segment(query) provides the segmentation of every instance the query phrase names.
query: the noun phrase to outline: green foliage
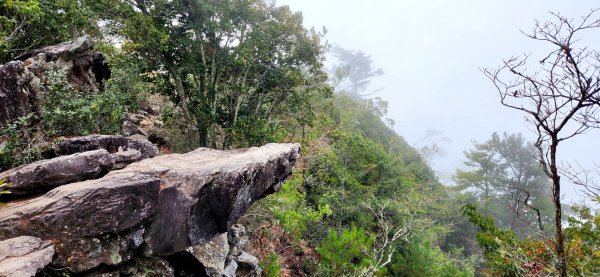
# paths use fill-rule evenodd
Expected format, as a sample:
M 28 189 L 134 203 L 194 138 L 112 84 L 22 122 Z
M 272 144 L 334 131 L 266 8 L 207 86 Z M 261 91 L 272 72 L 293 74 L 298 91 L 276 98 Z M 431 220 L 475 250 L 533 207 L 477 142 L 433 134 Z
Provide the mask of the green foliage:
M 41 110 L 40 117 L 44 130 L 49 134 L 53 136 L 74 135 L 84 135 L 93 133 L 114 134 L 120 132 L 122 117 L 128 106 L 136 106 L 138 100 L 135 95 L 120 90 L 120 84 L 118 79 L 109 83 L 107 90 L 102 93 L 95 94 L 91 92 L 79 92 L 73 89 L 66 79 L 66 73 L 58 70 L 48 72 L 48 92 L 44 100 Z
M 91 7 L 95 1 L 85 0 L 81 1 L 65 0 L 4 0 L 0 6 L 0 63 L 4 63 L 19 55 L 40 47 L 60 43 L 85 34 L 92 35 L 97 37 L 102 36 L 95 21 L 97 18 Z
M 397 255 L 390 268 L 390 274 L 393 276 L 449 276 L 464 277 L 473 276 L 472 269 L 468 268 L 460 268 L 455 261 L 448 258 L 445 253 L 438 248 L 433 246 L 429 241 L 422 241 L 416 239 L 403 246 L 401 255 Z
M 298 239 L 302 238 L 307 230 L 309 225 L 314 224 L 319 221 L 324 217 L 332 214 L 332 211 L 328 205 L 324 205 L 320 206 L 316 209 L 307 206 L 305 201 L 306 193 L 301 192 L 302 177 L 296 174 L 285 183 L 280 191 L 278 192 L 277 197 L 271 198 L 269 205 L 272 211 L 279 221 L 282 227 L 295 238 Z
M 266 142 L 301 141 L 304 155 L 295 173 L 279 193 L 269 196 L 259 205 L 268 215 L 261 215 L 273 224 L 280 224 L 295 245 L 317 246 L 321 264 L 328 274 L 358 274 L 376 264 L 379 246 L 393 258 L 391 263 L 372 270 L 374 275 L 412 274 L 427 273 L 439 276 L 467 276 L 470 269 L 458 260 L 463 258 L 439 249 L 455 219 L 446 192 L 417 151 L 411 147 L 381 119 L 386 116 L 388 103 L 380 98 L 365 99 L 339 94 L 334 97 L 322 64 L 324 47 L 321 43 L 322 34 L 302 27 L 302 16 L 285 6 L 275 6 L 261 0 L 189 1 L 152 0 L 148 1 L 86 0 L 40 0 L 36 1 L 5 1 L 13 6 L 8 14 L 26 14 L 26 20 L 17 36 L 8 40 L 3 36 L 1 59 L 7 59 L 38 46 L 64 41 L 83 34 L 89 34 L 99 41 L 95 47 L 107 55 L 112 65 L 112 76 L 102 93 L 75 91 L 66 80 L 64 71 L 49 72 L 43 84 L 47 90 L 38 116 L 32 116 L 8 126 L 1 134 L 7 139 L 0 153 L 4 163 L 14 166 L 29 158 L 22 149 L 31 139 L 26 130 L 39 122 L 44 136 L 95 134 L 119 132 L 123 112 L 139 110 L 147 94 L 163 94 L 172 101 L 161 111 L 167 139 L 175 151 L 186 151 L 199 146 L 222 148 L 257 146 Z M 339 53 L 345 62 L 358 57 L 357 67 L 348 71 L 354 94 L 364 91 L 369 78 L 383 73 L 371 67 L 370 57 L 362 52 Z M 266 276 L 279 276 L 282 259 L 272 252 L 262 261 Z M 385 245 L 391 230 L 405 230 L 400 239 Z M 117 37 L 122 45 L 119 49 L 103 38 Z M 30 3 L 32 10 L 17 10 L 14 5 Z M 386 203 L 381 215 L 375 216 L 373 208 Z M 6 25 L 14 29 L 16 20 L 3 25 L 2 33 L 6 35 Z M 4 21 L 13 19 L 1 12 Z
M 141 3 L 118 2 L 113 4 L 120 10 L 117 17 L 106 16 L 107 20 L 119 27 L 113 31 L 125 39 L 124 49 L 144 62 L 146 72 L 154 72 L 153 81 L 160 86 L 161 92 L 169 96 L 181 109 L 189 140 L 195 140 L 201 145 L 216 148 L 229 148 L 236 142 L 241 146 L 261 144 L 268 140 L 277 138 L 278 121 L 277 117 L 302 112 L 307 119 L 311 112 L 305 101 L 312 97 L 327 97 L 326 76 L 322 70 L 321 55 L 322 49 L 318 33 L 303 28 L 301 14 L 291 12 L 287 6 L 279 7 L 267 4 L 261 0 L 193 1 L 174 1 L 154 0 Z M 246 128 L 251 123 L 257 123 L 256 128 Z
M 5 182 L 7 181 L 4 179 L 0 179 L 0 195 L 6 194 L 10 194 L 10 191 L 8 190 L 10 186 L 10 184 Z M 0 206 L 4 205 L 4 203 L 0 202 Z
M 344 229 L 339 233 L 332 229 L 329 230 L 327 236 L 316 250 L 320 254 L 323 261 L 333 274 L 337 275 L 355 271 L 359 267 L 368 265 L 371 262 L 366 253 L 370 252 L 374 242 L 374 237 L 368 234 L 365 230 L 353 226 L 349 229 Z
M 37 20 L 44 15 L 37 0 L 28 0 L 24 1 L 18 0 L 4 0 L 0 5 L 0 63 L 3 63 L 9 60 L 14 41 L 23 29 L 24 25 L 33 21 Z
M 277 127 L 274 122 L 270 122 L 258 116 L 240 116 L 231 129 L 233 144 L 242 147 L 246 147 L 263 144 L 264 142 L 279 141 L 283 138 L 276 136 Z
M 270 277 L 278 277 L 280 276 L 281 266 L 279 262 L 279 256 L 275 253 L 271 253 L 261 262 L 260 266 L 263 271 L 262 272 L 263 276 Z
M 529 240 L 519 240 L 513 231 L 500 229 L 495 225 L 493 217 L 489 216 L 484 216 L 477 212 L 477 208 L 472 204 L 468 204 L 463 207 L 463 214 L 468 217 L 471 222 L 477 226 L 479 230 L 476 236 L 477 242 L 484 250 L 484 257 L 488 268 L 486 271 L 489 275 L 500 276 L 545 276 L 555 273 L 553 263 L 554 258 L 550 246 L 541 241 Z
M 566 256 L 571 274 L 576 275 L 591 276 L 600 273 L 600 210 L 592 210 L 590 207 L 580 206 L 573 207 L 574 215 L 567 217 L 568 227 L 564 229 Z M 595 201 L 600 204 L 600 197 Z
M 32 115 L 26 117 L 22 117 L 18 120 L 6 126 L 0 130 L 0 134 L 4 139 L 4 144 L 0 148 L 0 171 L 2 171 L 24 162 L 21 156 L 17 153 L 20 148 L 22 139 L 20 130 L 28 126 Z

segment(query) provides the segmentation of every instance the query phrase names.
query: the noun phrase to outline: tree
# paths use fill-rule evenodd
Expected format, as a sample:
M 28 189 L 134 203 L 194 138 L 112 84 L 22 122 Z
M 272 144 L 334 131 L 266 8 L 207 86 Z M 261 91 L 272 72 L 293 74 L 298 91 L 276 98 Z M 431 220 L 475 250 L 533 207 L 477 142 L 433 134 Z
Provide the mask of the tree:
M 273 130 L 277 116 L 301 110 L 307 118 L 311 113 L 305 111 L 307 99 L 316 95 L 327 98 L 326 76 L 322 69 L 322 50 L 319 33 L 303 28 L 301 14 L 292 12 L 287 6 L 277 7 L 260 0 L 196 1 L 171 1 L 163 0 L 143 1 L 133 0 L 122 4 L 121 14 L 115 25 L 117 34 L 125 39 L 123 47 L 145 63 L 147 72 L 153 73 L 154 81 L 162 85 L 161 91 L 167 94 L 181 109 L 190 137 L 195 134 L 197 145 L 218 148 L 230 148 L 236 137 L 251 145 L 263 143 Z
M 102 36 L 97 22 L 97 18 L 94 7 L 97 1 L 93 0 L 82 0 L 78 1 L 72 0 L 5 0 L 0 5 L 0 63 L 5 63 L 18 56 L 37 48 L 67 41 L 86 34 L 98 38 Z
M 339 46 L 335 46 L 331 49 L 332 55 L 341 63 L 332 69 L 337 83 L 343 84 L 346 78 L 348 83 L 346 86 L 350 95 L 358 97 L 364 96 L 365 91 L 370 82 L 370 78 L 380 76 L 384 74 L 383 70 L 381 68 L 375 69 L 370 55 L 368 55 L 360 50 L 351 50 L 343 48 Z
M 504 106 L 523 112 L 537 135 L 535 145 L 539 153 L 539 160 L 545 173 L 552 181 L 552 199 L 555 215 L 555 239 L 556 267 L 561 276 L 567 276 L 567 269 L 563 231 L 561 194 L 561 173 L 559 168 L 558 151 L 562 142 L 584 133 L 591 128 L 597 128 L 600 121 L 598 110 L 600 106 L 600 78 L 597 77 L 600 69 L 600 52 L 589 48 L 576 46 L 580 34 L 586 31 L 600 28 L 600 21 L 597 17 L 597 10 L 593 10 L 579 20 L 573 20 L 556 13 L 551 13 L 554 21 L 542 22 L 536 21 L 532 33 L 525 35 L 531 39 L 549 44 L 554 49 L 538 60 L 537 70 L 527 69 L 534 67 L 531 63 L 531 54 L 521 58 L 513 57 L 504 61 L 502 65 L 495 69 L 483 69 L 483 73 L 494 83 Z
M 473 169 L 468 171 L 457 170 L 455 177 L 459 189 L 473 193 L 484 205 L 484 212 L 494 215 L 501 227 L 509 228 L 521 236 L 532 235 L 531 229 L 527 228 L 530 224 L 535 226 L 534 230 L 542 231 L 546 227 L 550 217 L 548 210 L 549 205 L 547 199 L 550 194 L 549 186 L 550 181 L 543 171 L 539 162 L 536 158 L 536 147 L 530 143 L 526 143 L 521 134 L 511 135 L 504 133 L 502 137 L 498 133 L 493 133 L 491 139 L 484 143 L 475 143 L 474 149 L 464 153 L 468 160 L 464 163 Z M 524 226 L 521 222 L 525 222 Z
M 8 61 L 9 55 L 12 51 L 13 45 L 24 30 L 26 25 L 42 16 L 43 14 L 39 6 L 38 0 L 29 0 L 25 1 L 4 1 L 0 6 L 0 62 Z

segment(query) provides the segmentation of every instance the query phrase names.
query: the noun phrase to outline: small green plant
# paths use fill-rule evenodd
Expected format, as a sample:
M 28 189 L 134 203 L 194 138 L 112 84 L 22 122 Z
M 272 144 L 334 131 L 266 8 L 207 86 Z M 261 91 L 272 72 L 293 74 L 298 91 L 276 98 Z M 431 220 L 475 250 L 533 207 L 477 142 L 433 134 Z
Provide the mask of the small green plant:
M 3 179 L 0 179 L 0 195 L 10 194 L 10 190 L 9 192 L 8 187 L 10 187 L 10 184 L 5 181 L 7 180 Z M 4 205 L 4 203 L 0 202 L 0 206 Z
M 281 268 L 279 261 L 279 257 L 276 253 L 272 253 L 267 256 L 266 256 L 264 261 L 261 263 L 261 267 L 263 270 L 263 276 L 270 277 L 279 277 Z
M 321 261 L 328 266 L 337 274 L 341 274 L 354 271 L 359 268 L 369 265 L 371 260 L 366 253 L 370 252 L 373 246 L 374 240 L 374 236 L 359 228 L 353 225 L 351 229 L 344 229 L 338 234 L 337 230 L 330 229 L 327 236 L 322 242 L 320 246 L 316 249 L 321 257 Z

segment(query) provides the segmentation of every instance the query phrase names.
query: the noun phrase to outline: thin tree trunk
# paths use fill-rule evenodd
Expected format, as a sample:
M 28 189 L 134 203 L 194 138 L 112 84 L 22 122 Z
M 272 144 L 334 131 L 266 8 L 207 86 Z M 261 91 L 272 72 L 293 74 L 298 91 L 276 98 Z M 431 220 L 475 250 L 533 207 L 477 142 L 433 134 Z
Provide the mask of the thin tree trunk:
M 176 92 L 180 100 L 180 103 L 185 122 L 186 126 L 186 138 L 189 142 L 192 140 L 193 126 L 191 117 L 189 113 L 189 107 L 185 93 L 182 81 L 175 68 L 171 65 L 169 69 L 175 83 Z
M 556 153 L 558 141 L 553 137 L 552 142 L 550 150 L 550 169 L 552 177 L 553 187 L 553 203 L 555 210 L 556 243 L 556 251 L 558 260 L 556 266 L 559 273 L 561 277 L 567 277 L 567 270 L 565 254 L 564 249 L 564 239 L 562 227 L 562 211 L 560 195 L 560 174 L 559 176 L 556 160 Z

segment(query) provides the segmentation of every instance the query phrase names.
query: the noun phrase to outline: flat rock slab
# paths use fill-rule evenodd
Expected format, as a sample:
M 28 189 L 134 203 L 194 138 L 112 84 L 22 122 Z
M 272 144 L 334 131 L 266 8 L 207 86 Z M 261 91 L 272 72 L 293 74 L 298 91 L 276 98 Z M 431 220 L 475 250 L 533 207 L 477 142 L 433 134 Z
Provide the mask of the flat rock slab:
M 50 263 L 55 252 L 52 242 L 48 240 L 44 241 L 40 238 L 28 236 L 22 236 L 14 238 L 8 239 L 0 242 L 0 276 L 15 277 L 25 277 L 34 276 L 38 270 L 40 270 Z
M 49 190 L 65 184 L 96 178 L 107 173 L 113 166 L 115 162 L 108 151 L 102 149 L 100 150 L 90 151 L 36 162 L 16 168 L 0 173 L 0 180 L 5 179 L 10 185 L 10 197 L 28 195 L 49 191 Z
M 154 215 L 157 204 L 159 189 L 159 179 L 148 175 L 128 173 L 62 186 L 55 189 L 43 196 L 25 201 L 14 202 L 0 208 L 0 239 L 24 235 L 29 235 L 51 240 L 58 244 L 56 248 L 60 264 L 82 271 L 96 267 L 101 263 L 116 264 L 130 258 L 130 253 L 143 243 L 143 231 L 139 231 L 142 221 Z
M 239 219 L 252 203 L 267 194 L 277 191 L 282 183 L 291 173 L 299 154 L 299 144 L 268 144 L 262 147 L 224 151 L 201 148 L 185 154 L 177 154 L 165 155 L 135 163 L 122 170 L 124 172 L 142 172 L 161 178 L 161 189 L 156 216 L 146 230 L 146 242 L 145 255 L 167 255 L 183 251 L 189 246 L 207 243 L 220 234 L 228 232 L 229 228 Z
M 54 155 L 59 156 L 95 150 L 104 149 L 111 153 L 115 153 L 120 151 L 137 150 L 140 152 L 140 159 L 144 159 L 154 157 L 158 155 L 159 151 L 157 147 L 148 141 L 132 139 L 117 135 L 90 135 L 88 136 L 66 138 L 54 147 Z

